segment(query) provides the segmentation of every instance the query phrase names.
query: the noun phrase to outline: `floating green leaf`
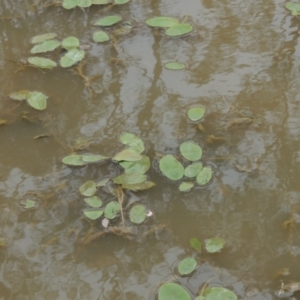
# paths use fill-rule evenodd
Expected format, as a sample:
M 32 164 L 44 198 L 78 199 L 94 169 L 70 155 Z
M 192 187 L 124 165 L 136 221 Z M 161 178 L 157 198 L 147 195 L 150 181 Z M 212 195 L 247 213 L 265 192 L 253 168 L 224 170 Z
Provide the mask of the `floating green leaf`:
M 191 300 L 191 298 L 188 292 L 182 287 L 178 284 L 174 283 L 163 283 L 159 289 L 158 296 L 158 300 Z
M 85 52 L 82 50 L 74 49 L 72 49 L 66 53 L 62 58 L 61 56 L 60 63 L 63 68 L 71 67 L 72 66 L 83 59 L 85 55 Z
M 83 210 L 84 215 L 88 218 L 92 220 L 95 220 L 99 218 L 103 215 L 104 211 L 103 209 L 87 209 Z
M 112 16 L 107 16 L 99 19 L 99 20 L 94 23 L 94 25 L 99 26 L 110 26 L 114 25 L 118 23 L 122 20 L 122 17 L 117 15 L 110 15 Z
M 211 180 L 212 176 L 212 169 L 209 167 L 204 167 L 197 176 L 196 180 L 199 185 L 204 185 L 206 184 Z
M 123 190 L 124 189 L 127 189 L 133 191 L 140 191 L 148 189 L 154 187 L 156 184 L 154 182 L 148 181 L 146 181 L 141 183 L 135 184 L 126 184 L 122 185 Z
M 199 160 L 202 156 L 202 151 L 201 147 L 194 142 L 192 141 L 186 141 L 180 145 L 180 151 L 184 158 L 191 161 L 195 161 Z
M 94 32 L 93 35 L 93 40 L 96 42 L 105 42 L 110 40 L 110 38 L 108 34 L 106 32 L 102 31 L 96 31 L 98 32 Z
M 47 58 L 37 57 L 30 57 L 29 56 L 28 61 L 30 64 L 40 68 L 47 69 L 51 69 L 57 66 L 56 62 L 55 62 L 52 60 Z
M 191 190 L 194 186 L 194 182 L 188 182 L 184 181 L 183 183 L 182 181 L 179 187 L 179 190 L 183 192 L 186 192 Z
M 192 273 L 195 269 L 197 265 L 197 262 L 195 258 L 191 257 L 187 257 L 180 262 L 178 266 L 178 270 L 181 275 L 188 275 Z
M 142 156 L 142 159 L 138 161 L 132 162 L 127 161 L 123 161 L 119 163 L 125 170 L 125 174 L 129 174 L 136 173 L 143 174 L 147 172 L 150 168 L 150 161 L 149 157 L 145 156 Z
M 181 24 L 176 24 L 169 28 L 165 31 L 165 35 L 172 37 L 177 37 L 185 35 L 193 31 L 193 27 L 189 24 L 183 23 L 179 23 Z
M 128 145 L 129 147 L 129 149 L 131 149 L 137 152 L 137 153 L 141 153 L 143 152 L 145 148 L 144 149 L 144 144 L 142 140 L 138 137 L 130 133 L 124 133 L 120 136 L 120 140 L 124 145 Z
M 157 17 L 153 17 L 146 20 L 145 22 L 148 26 L 153 27 L 166 28 L 171 27 L 175 25 L 179 24 L 179 21 L 176 19 L 168 17 L 159 16 Z
M 82 160 L 86 163 L 98 163 L 106 160 L 108 157 L 102 155 L 90 154 L 83 154 L 82 156 L 81 154 Z
M 115 184 L 120 184 L 124 185 L 135 184 L 141 183 L 145 181 L 146 181 L 147 177 L 148 176 L 137 173 L 133 173 L 131 174 L 122 174 L 118 176 L 113 180 Z
M 126 149 L 116 154 L 116 156 L 112 158 L 113 160 L 118 161 L 130 161 L 130 162 L 134 161 L 138 161 L 142 159 L 143 158 L 140 154 L 135 151 L 131 149 Z
M 190 241 L 190 246 L 196 250 L 197 251 L 201 251 L 201 248 L 202 244 L 199 239 L 195 238 L 191 238 Z
M 30 52 L 33 54 L 49 52 L 54 50 L 60 46 L 62 44 L 59 41 L 55 40 L 48 40 L 40 44 L 35 45 L 31 50 Z
M 81 166 L 85 165 L 85 163 L 82 159 L 82 156 L 80 155 L 75 154 L 73 155 L 74 154 L 66 156 L 62 159 L 62 161 L 63 163 L 70 166 Z
M 25 209 L 27 209 L 34 208 L 36 204 L 36 201 L 35 201 L 31 199 L 27 199 L 21 203 L 23 204 L 23 205 Z
M 32 107 L 35 109 L 40 110 L 45 110 L 47 106 L 47 96 L 46 96 L 42 93 L 41 92 L 33 91 L 34 92 L 30 92 L 27 99 L 27 103 Z
M 31 41 L 29 41 L 33 44 L 42 43 L 45 41 L 55 39 L 53 38 L 57 37 L 57 34 L 56 33 L 45 33 L 47 34 L 43 34 L 32 37 Z
M 173 70 L 181 70 L 185 68 L 185 65 L 183 63 L 177 62 L 171 62 L 167 63 L 164 65 L 166 69 Z
M 126 4 L 130 2 L 130 0 L 114 0 L 115 4 L 118 5 Z
M 26 90 L 19 90 L 21 91 L 11 93 L 10 95 L 9 93 L 9 97 L 14 100 L 22 101 L 27 99 L 29 96 L 30 91 Z
M 215 238 L 208 239 L 203 242 L 205 242 L 205 246 L 206 250 L 210 253 L 214 253 L 220 251 L 224 246 L 226 242 L 224 239 L 217 237 L 213 237 Z
M 84 198 L 84 201 L 90 206 L 94 208 L 98 208 L 101 207 L 102 203 L 102 200 L 97 196 L 91 196 L 93 197 Z
M 187 177 L 191 178 L 195 177 L 200 173 L 203 168 L 203 167 L 202 163 L 198 162 L 197 163 L 193 163 L 191 164 L 186 167 L 184 175 Z
M 187 114 L 188 114 L 189 119 L 192 121 L 198 121 L 203 118 L 204 114 L 205 114 L 206 110 L 205 108 L 201 106 L 196 106 L 198 107 L 193 107 L 189 109 Z
M 135 224 L 141 224 L 146 218 L 146 207 L 143 205 L 137 204 L 139 205 L 134 205 L 130 210 L 129 215 L 130 221 Z
M 297 3 L 289 2 L 285 4 L 285 7 L 289 10 L 293 11 L 300 12 L 300 3 Z
M 92 4 L 99 5 L 105 5 L 111 3 L 111 0 L 92 0 Z
M 78 7 L 85 8 L 90 7 L 92 4 L 92 0 L 79 0 L 78 5 Z
M 66 38 L 62 41 L 62 48 L 66 49 L 67 50 L 75 49 L 75 48 L 79 47 L 80 43 L 78 39 L 78 38 L 71 36 Z
M 93 181 L 88 181 L 86 182 L 80 186 L 79 191 L 83 196 L 90 197 L 94 195 L 97 189 L 96 187 L 96 183 Z
M 120 204 L 116 201 L 111 201 L 106 205 L 104 213 L 106 218 L 109 219 L 114 219 L 116 217 L 120 210 Z
M 238 299 L 236 295 L 231 291 L 225 288 L 219 287 L 209 287 L 205 289 L 202 296 L 202 300 L 236 300 Z
M 79 1 L 80 0 L 63 0 L 62 5 L 65 9 L 70 9 L 74 8 L 78 5 Z
M 160 169 L 165 176 L 172 180 L 178 180 L 182 178 L 184 173 L 184 169 L 181 163 L 172 155 L 166 155 L 160 160 L 159 165 Z
M 97 187 L 102 187 L 106 185 L 110 179 L 111 178 L 105 178 L 103 179 L 98 182 L 97 183 Z

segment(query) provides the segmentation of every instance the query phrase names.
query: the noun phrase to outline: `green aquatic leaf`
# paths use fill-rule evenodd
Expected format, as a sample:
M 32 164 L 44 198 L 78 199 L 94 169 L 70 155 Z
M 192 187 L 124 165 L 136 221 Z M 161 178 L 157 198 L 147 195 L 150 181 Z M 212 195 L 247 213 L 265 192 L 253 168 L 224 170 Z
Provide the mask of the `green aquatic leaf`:
M 62 162 L 67 165 L 72 166 L 84 166 L 86 163 L 82 160 L 82 156 L 81 155 L 73 154 L 71 155 L 70 155 L 63 157 Z
M 169 36 L 170 37 L 177 37 L 185 35 L 193 31 L 193 27 L 189 24 L 183 23 L 179 23 L 181 24 L 176 24 L 169 28 L 165 31 L 165 35 Z
M 53 33 L 48 33 L 39 35 L 32 37 L 30 41 L 32 44 L 36 44 L 43 43 L 45 41 L 55 39 L 53 38 L 57 37 L 57 34 L 52 32 Z
M 168 17 L 158 16 L 159 17 L 154 17 L 150 18 L 145 21 L 146 24 L 151 27 L 166 28 L 171 27 L 175 25 L 179 24 L 179 22 L 177 19 Z
M 130 221 L 135 224 L 141 224 L 146 218 L 146 207 L 143 205 L 137 204 L 139 205 L 134 205 L 130 210 L 129 215 Z
M 226 242 L 224 239 L 217 237 L 213 237 L 215 238 L 208 239 L 203 242 L 205 242 L 205 246 L 206 250 L 210 253 L 214 253 L 220 251 L 224 246 Z
M 69 50 L 79 47 L 80 43 L 78 39 L 78 38 L 72 36 L 65 38 L 62 42 L 62 48 L 67 49 L 65 50 Z
M 138 161 L 142 159 L 142 156 L 138 153 L 135 151 L 131 149 L 126 149 L 122 151 L 115 155 L 112 159 L 116 161 L 130 161 L 130 162 L 134 161 Z
M 148 181 L 146 181 L 141 183 L 135 184 L 128 184 L 122 185 L 123 190 L 124 189 L 127 189 L 133 191 L 140 191 L 149 189 L 155 186 L 156 184 L 154 182 Z
M 84 215 L 91 220 L 95 220 L 99 218 L 103 215 L 104 211 L 103 209 L 86 209 L 84 210 L 83 211 Z
M 27 209 L 34 208 L 36 204 L 36 201 L 35 201 L 31 199 L 27 199 L 22 203 L 25 209 Z
M 147 172 L 150 168 L 151 165 L 149 157 L 145 156 L 142 156 L 142 159 L 138 161 L 132 162 L 127 161 L 123 161 L 119 163 L 125 170 L 125 174 L 129 174 L 136 173 L 143 174 Z
M 97 188 L 96 187 L 96 183 L 93 181 L 88 181 L 86 182 L 79 187 L 79 192 L 84 196 L 89 197 L 93 196 L 96 192 Z
M 114 25 L 118 23 L 122 20 L 122 17 L 117 15 L 110 15 L 112 16 L 107 16 L 99 19 L 99 20 L 94 23 L 94 25 L 99 26 L 105 26 L 105 27 Z
M 299 12 L 295 10 L 293 10 L 292 13 L 293 16 L 298 16 L 299 14 Z
M 172 155 L 166 155 L 160 160 L 159 165 L 160 169 L 165 176 L 172 180 L 178 180 L 182 178 L 184 174 L 184 168 L 180 162 Z
M 106 32 L 102 31 L 97 31 L 93 33 L 93 38 L 94 42 L 106 42 L 110 40 L 110 38 L 108 34 Z
M 131 149 L 137 152 L 137 153 L 141 153 L 145 150 L 143 141 L 138 137 L 130 133 L 124 133 L 120 136 L 120 140 L 124 145 L 128 145 L 130 147 L 127 149 Z
M 102 155 L 90 154 L 82 154 L 81 157 L 83 162 L 88 163 L 98 163 L 106 160 L 107 159 L 109 158 L 107 157 Z
M 91 6 L 92 4 L 92 0 L 79 0 L 78 4 L 77 6 L 82 8 L 86 8 Z
M 110 178 L 105 178 L 103 179 L 98 182 L 97 183 L 97 187 L 103 187 L 104 186 L 109 182 Z
M 184 158 L 191 161 L 195 161 L 199 160 L 202 156 L 202 151 L 201 147 L 194 142 L 192 141 L 186 141 L 180 145 L 180 151 Z
M 236 295 L 231 291 L 225 288 L 219 287 L 208 287 L 207 289 L 206 287 L 203 293 L 202 298 L 201 300 L 236 300 L 238 299 Z
M 63 0 L 62 5 L 65 9 L 71 9 L 75 8 L 78 5 L 79 1 L 80 0 Z
M 63 68 L 71 67 L 72 66 L 83 59 L 85 56 L 85 52 L 82 50 L 74 49 L 72 49 L 66 53 L 62 58 L 61 56 L 60 63 Z
M 84 201 L 90 206 L 94 208 L 98 208 L 102 206 L 102 200 L 97 196 L 91 196 L 93 197 L 84 198 Z
M 187 177 L 191 178 L 195 177 L 200 173 L 203 168 L 203 167 L 202 163 L 198 162 L 190 164 L 186 167 L 184 175 Z
M 33 108 L 39 110 L 45 110 L 47 106 L 47 99 L 48 97 L 42 93 L 41 92 L 33 91 L 34 92 L 30 92 L 27 99 L 27 103 Z
M 206 111 L 206 109 L 204 107 L 200 106 L 195 106 L 197 107 L 193 107 L 189 109 L 187 113 L 190 120 L 193 121 L 200 121 L 203 117 Z
M 19 90 L 21 91 L 11 93 L 10 95 L 9 93 L 9 97 L 14 100 L 22 101 L 25 100 L 29 97 L 30 91 L 26 90 Z
M 111 0 L 92 0 L 92 4 L 99 5 L 105 5 L 111 3 Z
M 182 181 L 179 187 L 179 190 L 183 192 L 186 192 L 191 190 L 194 186 L 194 182 L 188 182 L 184 181 L 183 183 Z
M 158 296 L 158 300 L 191 300 L 191 298 L 189 294 L 183 287 L 178 284 L 174 283 L 163 283 L 159 289 Z
M 146 181 L 147 177 L 148 176 L 137 173 L 133 173 L 131 174 L 122 174 L 118 176 L 113 180 L 115 184 L 127 185 L 132 184 L 136 184 L 141 183 L 145 181 Z
M 185 65 L 183 63 L 177 62 L 171 62 L 167 63 L 164 65 L 166 69 L 173 70 L 181 70 L 185 68 Z
M 191 257 L 187 257 L 181 261 L 178 266 L 178 270 L 181 275 L 188 275 L 192 273 L 195 269 L 197 265 L 197 262 L 195 258 Z
M 209 167 L 204 167 L 197 176 L 196 179 L 197 183 L 200 185 L 204 185 L 206 184 L 211 180 L 212 176 L 213 173 L 211 168 Z
M 116 217 L 120 210 L 120 204 L 116 201 L 112 201 L 108 203 L 105 208 L 104 214 L 107 219 L 114 219 Z
M 285 4 L 285 7 L 289 10 L 293 11 L 300 12 L 300 3 L 297 3 L 289 2 Z
M 40 44 L 36 44 L 31 50 L 30 52 L 33 54 L 49 52 L 54 50 L 60 46 L 62 44 L 59 41 L 55 40 L 47 40 Z
M 199 239 L 195 238 L 191 238 L 190 241 L 190 246 L 196 250 L 197 251 L 201 251 L 201 248 L 202 244 Z
M 116 5 L 120 5 L 129 3 L 131 0 L 114 0 L 114 2 Z
M 28 61 L 30 64 L 43 69 L 51 69 L 57 66 L 56 62 L 50 59 L 41 57 L 30 57 L 29 56 Z

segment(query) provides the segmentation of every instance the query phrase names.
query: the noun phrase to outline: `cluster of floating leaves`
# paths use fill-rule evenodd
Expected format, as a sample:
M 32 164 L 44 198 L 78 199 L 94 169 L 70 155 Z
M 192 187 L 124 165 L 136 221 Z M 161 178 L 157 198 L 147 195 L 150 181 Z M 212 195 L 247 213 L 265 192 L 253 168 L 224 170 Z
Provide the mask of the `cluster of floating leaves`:
M 62 6 L 66 9 L 72 9 L 78 7 L 83 8 L 87 8 L 93 5 L 106 5 L 110 4 L 119 5 L 125 4 L 130 2 L 130 0 L 113 0 L 115 1 L 107 0 L 63 0 L 62 2 Z
M 300 13 L 300 3 L 297 3 L 289 2 L 285 4 L 285 7 L 289 10 L 290 10 L 293 16 L 298 16 Z
M 169 17 L 159 16 L 155 17 L 153 17 L 146 20 L 146 24 L 150 27 L 159 28 L 165 29 L 164 34 L 169 37 L 180 37 L 188 34 L 192 32 L 193 28 L 190 24 L 186 23 L 182 23 L 177 19 Z
M 26 100 L 27 104 L 33 108 L 37 110 L 45 110 L 47 106 L 47 96 L 40 92 L 36 91 L 21 90 L 21 91 L 11 93 L 10 95 L 9 93 L 9 97 L 14 100 L 21 101 Z
M 214 237 L 209 239 L 204 240 L 205 246 L 206 251 L 209 253 L 214 253 L 218 252 L 223 249 L 224 245 L 225 247 L 226 241 L 222 238 L 218 237 Z M 192 238 L 191 237 L 190 242 L 191 247 L 200 252 L 202 247 L 202 244 L 200 240 L 196 238 Z

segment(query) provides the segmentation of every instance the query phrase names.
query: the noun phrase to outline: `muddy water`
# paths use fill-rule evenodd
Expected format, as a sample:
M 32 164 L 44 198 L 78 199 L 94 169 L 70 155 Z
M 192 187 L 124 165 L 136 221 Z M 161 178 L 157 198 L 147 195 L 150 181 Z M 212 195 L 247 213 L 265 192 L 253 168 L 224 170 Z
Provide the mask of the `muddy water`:
M 58 6 L 47 6 L 50 2 L 45 1 L 1 0 L 0 5 L 0 87 L 0 118 L 8 122 L 0 127 L 0 238 L 6 242 L 0 248 L 0 299 L 154 299 L 159 284 L 173 279 L 188 288 L 193 300 L 206 282 L 231 289 L 242 299 L 277 299 L 281 281 L 288 283 L 299 280 L 299 191 L 300 135 L 299 20 L 286 11 L 281 0 L 234 1 L 180 0 L 141 1 L 133 0 L 130 4 L 118 7 L 65 10 Z M 135 133 L 146 143 L 146 153 L 153 162 L 149 177 L 158 185 L 147 192 L 126 193 L 126 201 L 144 203 L 154 214 L 142 225 L 135 227 L 133 236 L 107 234 L 84 245 L 81 241 L 91 233 L 101 230 L 101 223 L 90 224 L 82 216 L 83 202 L 77 188 L 85 181 L 117 176 L 122 171 L 111 163 L 74 169 L 61 165 L 61 158 L 72 151 L 78 139 L 91 141 L 87 151 L 112 156 L 122 148 L 117 137 L 124 131 Z M 30 37 L 47 32 L 57 32 L 59 40 L 70 35 L 78 37 L 81 43 L 91 45 L 82 68 L 85 79 L 71 69 L 58 68 L 42 72 L 33 68 L 22 68 L 21 61 L 30 55 Z M 178 154 L 179 143 L 190 138 L 197 141 L 204 149 L 204 161 L 214 167 L 214 180 L 205 188 L 197 187 L 189 193 L 179 193 L 177 184 L 166 180 L 157 170 L 157 154 L 168 153 Z M 223 237 L 227 243 L 222 253 L 211 255 L 204 252 L 198 256 L 199 267 L 190 278 L 174 278 L 174 271 L 179 260 L 194 253 L 188 243 L 191 236 L 203 240 L 216 236 Z M 128 35 L 120 36 L 113 42 L 103 45 L 92 43 L 93 21 L 107 13 L 117 13 L 133 23 L 133 29 Z M 195 30 L 189 37 L 170 39 L 144 25 L 144 20 L 157 14 L 182 18 L 187 15 Z M 9 99 L 7 94 L 22 89 L 37 90 L 49 95 L 47 111 L 39 112 Z M 208 111 L 201 131 L 187 121 L 186 110 L 196 103 L 206 106 Z M 187 65 L 185 70 L 176 72 L 163 69 L 163 63 L 179 60 Z M 24 210 L 19 203 L 27 197 L 35 198 L 38 204 L 36 209 Z M 289 268 L 290 275 L 283 277 L 277 273 L 283 268 Z M 212 135 L 226 140 L 210 143 Z M 48 138 L 32 139 L 41 134 L 52 135 Z M 249 118 L 251 123 L 239 123 L 240 118 Z

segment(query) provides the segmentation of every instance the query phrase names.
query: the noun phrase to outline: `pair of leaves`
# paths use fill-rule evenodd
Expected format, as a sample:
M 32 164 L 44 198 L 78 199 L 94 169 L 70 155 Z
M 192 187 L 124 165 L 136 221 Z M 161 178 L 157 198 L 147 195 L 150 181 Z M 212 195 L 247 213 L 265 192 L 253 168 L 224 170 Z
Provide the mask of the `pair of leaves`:
M 35 109 L 40 110 L 45 110 L 47 106 L 47 96 L 40 92 L 36 91 L 21 90 L 21 91 L 9 94 L 9 96 L 11 99 L 21 101 L 26 100 L 28 105 Z
M 297 3 L 290 2 L 286 3 L 285 7 L 289 10 L 291 11 L 293 16 L 296 16 L 300 14 L 300 3 Z
M 60 65 L 64 68 L 67 68 L 72 66 L 81 61 L 85 56 L 85 52 L 76 48 L 72 48 L 72 49 L 68 51 L 65 55 L 61 57 L 60 61 Z
M 62 160 L 63 163 L 69 166 L 82 166 L 93 163 L 97 163 L 105 161 L 108 157 L 102 155 L 92 154 L 80 154 L 82 155 L 76 154 L 70 154 L 72 155 L 65 156 Z
M 236 300 L 238 299 L 236 295 L 231 291 L 225 288 L 219 287 L 208 287 L 206 288 L 205 288 L 201 296 L 199 296 L 194 300 Z
M 120 204 L 116 201 L 111 201 L 106 205 L 105 209 L 98 209 L 100 208 L 94 209 L 85 209 L 83 212 L 86 217 L 92 220 L 96 220 L 102 216 L 104 214 L 107 219 L 113 219 L 117 216 L 120 211 Z
M 225 246 L 226 242 L 224 239 L 217 237 L 213 237 L 215 238 L 207 239 L 205 241 L 205 247 L 206 251 L 210 253 L 214 253 L 218 252 Z M 202 244 L 201 243 L 197 238 L 192 238 L 191 237 L 190 242 L 191 247 L 198 251 L 201 251 Z

